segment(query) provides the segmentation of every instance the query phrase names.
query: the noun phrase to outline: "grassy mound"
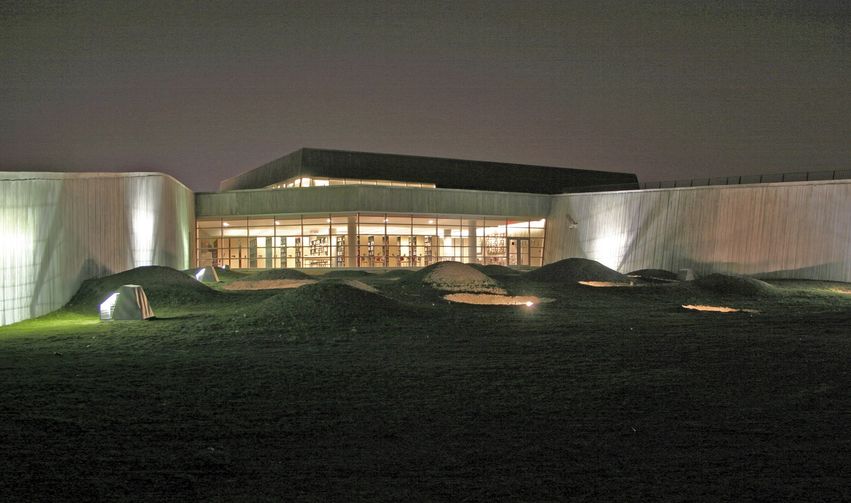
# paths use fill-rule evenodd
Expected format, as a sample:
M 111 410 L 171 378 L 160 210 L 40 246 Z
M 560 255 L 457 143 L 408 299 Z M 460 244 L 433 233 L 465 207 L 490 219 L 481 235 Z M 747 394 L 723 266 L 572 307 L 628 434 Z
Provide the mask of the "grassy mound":
M 524 275 L 525 279 L 542 282 L 559 283 L 575 283 L 579 281 L 598 281 L 621 282 L 629 281 L 628 277 L 595 261 L 582 258 L 569 258 L 546 265 Z
M 763 281 L 745 276 L 729 275 L 715 273 L 698 279 L 694 281 L 694 285 L 704 290 L 726 295 L 737 295 L 750 296 L 769 295 L 774 293 L 778 290 L 773 286 Z
M 673 281 L 678 279 L 677 273 L 661 269 L 641 269 L 629 273 L 626 275 L 636 277 L 650 281 L 658 280 L 667 281 Z
M 255 319 L 287 326 L 292 325 L 299 327 L 349 325 L 354 321 L 373 323 L 396 317 L 409 317 L 418 313 L 413 307 L 405 305 L 383 295 L 350 285 L 343 281 L 324 281 L 319 283 L 308 285 L 271 296 L 254 307 L 252 314 Z
M 190 277 L 197 279 L 196 274 L 203 270 L 207 269 L 208 265 L 207 267 L 198 267 L 187 269 L 181 271 Z M 218 278 L 218 282 L 222 281 L 220 274 L 221 269 L 217 268 L 212 268 Z M 213 283 L 214 281 L 203 279 L 203 275 L 202 277 L 201 282 Z
M 470 265 L 452 261 L 442 261 L 419 270 L 402 279 L 403 284 L 424 286 L 446 292 L 471 293 L 485 293 L 504 294 L 505 292 L 496 281 Z
M 248 274 L 230 269 L 226 269 L 221 267 L 216 267 L 216 271 L 219 277 L 220 281 L 227 282 L 238 280 L 244 278 L 248 276 Z
M 130 284 L 136 284 L 142 286 L 149 301 L 154 310 L 160 307 L 178 307 L 185 304 L 190 304 L 208 301 L 216 297 L 217 292 L 184 273 L 171 268 L 158 266 L 147 266 L 136 268 L 120 273 L 100 278 L 86 280 L 66 306 L 69 310 L 88 313 L 96 313 L 99 305 L 113 292 L 121 285 Z
M 406 277 L 415 272 L 414 270 L 406 268 L 398 268 L 396 269 L 391 269 L 386 272 L 381 273 L 381 277 L 390 278 L 399 278 Z
M 311 276 L 298 270 L 290 269 L 267 269 L 269 270 L 264 270 L 257 273 L 243 276 L 241 279 L 250 281 L 271 280 L 294 279 L 300 280 L 305 279 L 316 279 Z
M 490 276 L 517 276 L 521 274 L 520 272 L 509 267 L 500 265 L 492 264 L 488 265 L 474 264 L 468 264 L 478 270 L 484 274 Z
M 370 276 L 373 276 L 373 274 L 366 271 L 360 270 L 333 270 L 322 275 L 323 278 L 358 278 Z

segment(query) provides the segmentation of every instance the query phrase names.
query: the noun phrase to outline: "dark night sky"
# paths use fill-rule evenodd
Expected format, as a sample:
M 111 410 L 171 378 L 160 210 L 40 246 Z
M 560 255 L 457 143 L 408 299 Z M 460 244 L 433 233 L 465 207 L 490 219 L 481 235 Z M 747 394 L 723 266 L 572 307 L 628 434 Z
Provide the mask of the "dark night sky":
M 851 168 L 851 1 L 643 2 L 508 2 L 179 2 L 73 2 L 57 7 L 51 1 L 0 1 L 0 169 L 80 171 L 156 170 L 170 173 L 195 190 L 215 190 L 219 181 L 304 146 L 515 162 L 634 172 L 644 181 L 705 176 Z

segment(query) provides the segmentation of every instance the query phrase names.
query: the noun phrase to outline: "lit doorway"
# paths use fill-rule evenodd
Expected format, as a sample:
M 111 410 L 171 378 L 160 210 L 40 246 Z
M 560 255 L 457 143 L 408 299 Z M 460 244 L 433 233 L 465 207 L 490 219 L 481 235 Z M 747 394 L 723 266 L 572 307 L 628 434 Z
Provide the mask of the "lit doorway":
M 508 257 L 508 265 L 529 265 L 530 238 L 509 238 Z

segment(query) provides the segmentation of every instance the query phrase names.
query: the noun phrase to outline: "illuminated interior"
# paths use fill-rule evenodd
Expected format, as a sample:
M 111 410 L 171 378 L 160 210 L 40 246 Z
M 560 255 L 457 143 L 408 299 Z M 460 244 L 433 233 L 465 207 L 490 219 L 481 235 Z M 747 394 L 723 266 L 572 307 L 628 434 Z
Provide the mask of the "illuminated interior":
M 277 189 L 290 188 L 319 187 L 334 185 L 371 185 L 420 188 L 434 188 L 437 186 L 433 183 L 429 183 L 398 181 L 371 179 L 352 179 L 302 176 L 291 178 L 268 186 L 267 188 Z
M 423 267 L 445 259 L 467 263 L 492 264 L 512 266 L 542 266 L 545 237 L 545 220 L 534 217 L 498 218 L 475 216 L 356 213 L 327 215 L 283 215 L 275 217 L 205 218 L 197 220 L 197 267 L 218 266 L 236 269 L 295 268 L 344 268 L 361 267 L 372 268 Z

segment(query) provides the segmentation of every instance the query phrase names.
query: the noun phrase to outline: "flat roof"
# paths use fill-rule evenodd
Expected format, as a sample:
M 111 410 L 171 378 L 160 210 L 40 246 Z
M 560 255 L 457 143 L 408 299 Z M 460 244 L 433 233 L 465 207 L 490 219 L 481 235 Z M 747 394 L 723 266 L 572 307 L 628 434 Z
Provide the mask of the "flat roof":
M 581 191 L 583 187 L 613 186 L 618 189 L 638 189 L 638 181 L 635 174 L 545 166 L 390 154 L 307 148 L 303 148 L 237 176 L 225 180 L 220 183 L 220 192 L 235 190 L 260 189 L 296 177 L 319 177 L 400 181 L 426 183 L 433 183 L 439 188 L 547 194 Z

